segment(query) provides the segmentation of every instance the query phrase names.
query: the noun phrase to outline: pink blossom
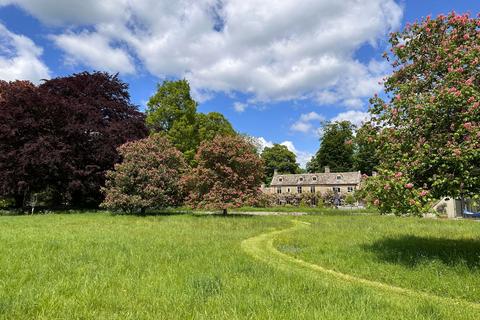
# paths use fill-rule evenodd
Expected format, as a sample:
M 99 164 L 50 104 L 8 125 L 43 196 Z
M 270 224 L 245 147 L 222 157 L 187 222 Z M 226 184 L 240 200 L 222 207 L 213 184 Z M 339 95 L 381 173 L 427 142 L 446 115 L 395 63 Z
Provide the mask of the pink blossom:
M 463 124 L 463 127 L 467 130 L 469 131 L 472 130 L 473 126 L 471 122 L 467 122 Z
M 402 172 L 399 172 L 395 173 L 395 178 L 399 178 L 403 176 Z
M 396 97 L 397 100 L 401 100 L 401 95 L 399 94 L 397 94 Z
M 408 183 L 404 185 L 406 187 L 404 188 L 411 189 L 412 189 L 414 185 L 412 184 L 414 183 Z
M 469 35 L 467 34 L 466 33 L 463 37 L 464 40 L 468 40 L 469 39 Z
M 470 78 L 465 81 L 466 86 L 467 85 L 471 85 L 473 83 L 474 79 L 473 77 Z
M 373 203 L 376 207 L 377 206 L 380 204 L 380 200 L 379 199 L 375 199 Z
M 416 203 L 414 199 L 410 199 L 409 202 L 410 205 L 415 205 Z
M 428 191 L 424 190 L 423 189 L 420 193 L 420 196 L 423 197 L 427 195 L 428 193 Z
M 453 154 L 458 157 L 461 156 L 462 153 L 460 149 L 457 148 L 453 150 Z
M 391 186 L 387 184 L 384 186 L 384 190 L 390 190 L 391 188 Z

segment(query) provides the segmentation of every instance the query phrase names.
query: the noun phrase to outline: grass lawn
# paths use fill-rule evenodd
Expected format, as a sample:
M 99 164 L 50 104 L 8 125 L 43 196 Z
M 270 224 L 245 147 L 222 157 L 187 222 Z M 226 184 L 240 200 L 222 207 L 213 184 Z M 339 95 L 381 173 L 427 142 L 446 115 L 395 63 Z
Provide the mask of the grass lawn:
M 280 251 L 303 260 L 360 277 L 473 302 L 480 302 L 480 245 L 480 222 L 438 221 L 387 217 L 350 215 L 342 211 L 340 215 L 316 215 L 296 217 L 280 216 L 217 216 L 193 214 L 138 217 L 134 216 L 113 216 L 106 213 L 23 216 L 0 216 L 0 319 L 303 319 L 474 319 L 479 317 L 480 309 L 463 305 L 413 297 L 335 278 L 325 273 L 309 271 L 289 265 L 276 265 L 276 261 L 269 258 L 259 259 L 244 250 L 244 240 L 277 230 L 292 228 L 292 220 L 309 221 L 311 226 L 277 235 L 273 243 Z

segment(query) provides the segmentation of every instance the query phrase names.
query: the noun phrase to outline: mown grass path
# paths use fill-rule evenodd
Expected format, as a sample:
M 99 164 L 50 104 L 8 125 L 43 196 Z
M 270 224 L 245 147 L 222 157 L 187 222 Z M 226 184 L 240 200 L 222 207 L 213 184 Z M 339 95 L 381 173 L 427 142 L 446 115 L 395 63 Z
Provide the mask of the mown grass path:
M 311 271 L 308 273 L 312 276 L 321 274 L 325 274 L 340 280 L 356 284 L 360 284 L 373 288 L 396 294 L 432 301 L 433 300 L 441 303 L 473 308 L 480 311 L 480 304 L 459 299 L 438 296 L 424 292 L 413 290 L 353 276 L 333 270 L 325 268 L 319 265 L 310 263 L 296 258 L 281 252 L 275 248 L 274 243 L 275 237 L 281 234 L 292 232 L 300 229 L 309 227 L 310 223 L 297 220 L 292 220 L 293 224 L 291 228 L 269 232 L 252 237 L 242 241 L 241 246 L 244 251 L 253 257 L 274 267 L 289 272 L 294 272 Z

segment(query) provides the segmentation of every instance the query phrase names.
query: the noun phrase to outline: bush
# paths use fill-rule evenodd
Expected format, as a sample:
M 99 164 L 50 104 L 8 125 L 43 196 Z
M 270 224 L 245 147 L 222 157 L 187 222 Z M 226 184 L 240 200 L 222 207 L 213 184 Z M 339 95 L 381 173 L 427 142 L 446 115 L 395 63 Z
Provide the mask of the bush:
M 106 187 L 102 189 L 105 195 L 105 200 L 101 206 L 108 209 L 132 213 L 139 212 L 143 213 L 148 209 L 158 209 L 180 205 L 184 199 L 180 182 L 181 176 L 186 169 L 186 164 L 182 154 L 164 137 L 158 133 L 147 138 L 122 145 L 118 150 L 123 159 L 122 163 L 116 165 L 114 170 L 107 173 Z

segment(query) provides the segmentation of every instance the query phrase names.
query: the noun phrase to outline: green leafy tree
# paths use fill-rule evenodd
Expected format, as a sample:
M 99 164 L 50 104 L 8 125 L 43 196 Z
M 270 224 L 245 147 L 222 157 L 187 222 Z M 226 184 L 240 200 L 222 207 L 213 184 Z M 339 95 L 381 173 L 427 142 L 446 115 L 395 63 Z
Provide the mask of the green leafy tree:
M 370 123 L 366 123 L 359 128 L 356 132 L 354 141 L 355 149 L 353 158 L 355 170 L 361 171 L 363 174 L 371 175 L 373 171 L 375 171 L 379 163 L 378 152 L 378 144 L 377 139 L 374 138 L 377 134 L 376 128 L 371 125 Z
M 151 97 L 148 103 L 147 116 L 146 122 L 151 131 L 156 132 L 164 132 L 177 149 L 183 153 L 190 164 L 195 164 L 194 157 L 199 146 L 202 141 L 212 139 L 218 134 L 225 135 L 235 135 L 235 131 L 227 119 L 221 113 L 213 112 L 207 114 L 197 113 L 197 104 L 192 98 L 190 94 L 190 86 L 186 80 L 179 80 L 177 81 L 166 81 L 158 87 L 157 93 Z
M 143 213 L 148 209 L 156 209 L 179 205 L 183 199 L 182 187 L 180 183 L 181 175 L 186 171 L 186 163 L 181 153 L 171 144 L 169 140 L 160 134 L 154 134 L 144 139 L 124 144 L 118 150 L 124 161 L 115 165 L 115 169 L 107 173 L 106 187 L 102 190 L 105 195 L 105 199 L 101 206 L 108 209 L 130 213 L 138 212 Z
M 354 151 L 353 144 L 353 134 L 354 126 L 348 121 L 340 121 L 342 122 L 326 123 L 324 126 L 324 132 L 322 137 L 320 147 L 316 154 L 307 165 L 307 170 L 310 172 L 319 172 L 323 171 L 325 166 L 329 166 L 332 172 L 342 172 L 354 170 L 353 155 Z
M 261 155 L 261 157 L 265 164 L 265 183 L 270 184 L 275 170 L 282 174 L 289 173 L 299 173 L 300 169 L 298 164 L 296 161 L 296 155 L 287 148 L 285 145 L 275 144 L 271 147 L 265 147 Z
M 263 162 L 257 153 L 255 146 L 243 137 L 237 135 L 233 136 L 219 136 L 210 141 L 204 141 L 199 148 L 195 157 L 198 165 L 194 168 L 184 177 L 183 182 L 188 193 L 187 202 L 191 206 L 199 208 L 220 209 L 226 214 L 228 208 L 246 205 L 253 205 L 260 201 L 262 194 L 260 187 L 263 180 Z
M 185 123 L 192 125 L 194 125 L 197 108 L 197 104 L 190 95 L 190 86 L 187 80 L 183 79 L 184 80 L 170 81 L 166 80 L 160 85 L 158 85 L 157 92 L 148 100 L 146 114 L 147 114 L 146 121 L 147 125 L 152 131 L 159 132 L 169 132 L 177 121 L 181 120 Z
M 384 54 L 394 69 L 393 74 L 386 79 L 385 84 L 386 99 L 376 96 L 371 100 L 372 123 L 377 127 L 379 134 L 372 137 L 380 144 L 379 152 L 382 168 L 401 174 L 417 187 L 423 188 L 435 197 L 446 196 L 474 196 L 480 193 L 480 88 L 480 19 L 452 13 L 447 16 L 441 15 L 434 19 L 428 17 L 419 22 L 406 26 L 403 31 L 392 33 L 390 38 L 391 54 Z

